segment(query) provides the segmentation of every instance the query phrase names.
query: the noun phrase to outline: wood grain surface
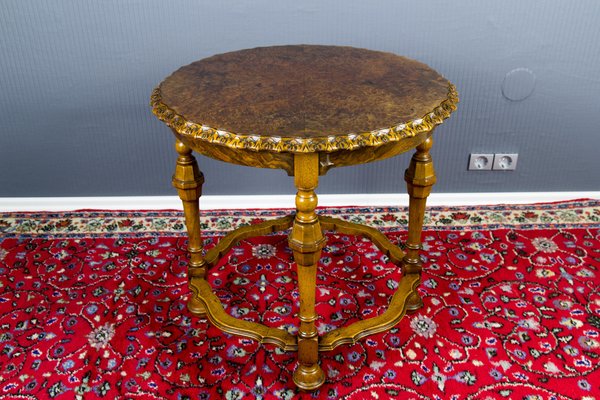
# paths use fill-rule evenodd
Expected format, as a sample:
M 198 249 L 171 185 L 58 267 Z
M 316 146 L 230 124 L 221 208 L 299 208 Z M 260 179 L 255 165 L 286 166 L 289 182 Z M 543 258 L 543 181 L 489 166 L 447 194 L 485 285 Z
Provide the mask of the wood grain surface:
M 369 131 L 420 118 L 430 112 L 448 97 L 449 82 L 425 64 L 393 54 L 349 47 L 304 45 L 256 48 L 217 55 L 182 67 L 162 82 L 159 88 L 162 102 L 189 121 L 239 134 L 253 134 L 263 136 L 309 137 L 345 135 L 355 132 Z

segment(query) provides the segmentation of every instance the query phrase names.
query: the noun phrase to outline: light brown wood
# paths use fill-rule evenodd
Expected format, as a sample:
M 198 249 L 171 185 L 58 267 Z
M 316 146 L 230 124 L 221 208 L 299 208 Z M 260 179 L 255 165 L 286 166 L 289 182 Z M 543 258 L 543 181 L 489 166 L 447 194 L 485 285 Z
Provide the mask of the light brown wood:
M 234 149 L 224 146 L 215 145 L 204 141 L 196 140 L 191 140 L 187 137 L 179 134 L 173 129 L 172 130 L 177 138 L 195 151 L 203 155 L 217 160 L 240 165 L 262 168 L 279 169 L 286 171 L 289 176 L 293 176 L 293 154 L 285 152 L 260 152 L 244 149 Z
M 152 94 L 151 103 L 154 114 L 171 128 L 176 138 L 177 163 L 172 182 L 182 200 L 189 239 L 189 283 L 192 293 L 187 307 L 195 316 L 205 316 L 221 330 L 279 346 L 285 350 L 298 352 L 298 365 L 292 379 L 301 390 L 312 391 L 324 384 L 325 376 L 319 364 L 318 352 L 331 350 L 342 344 L 352 344 L 366 336 L 392 328 L 407 312 L 415 312 L 423 303 L 417 292 L 422 268 L 419 255 L 426 200 L 436 179 L 430 153 L 433 130 L 455 110 L 458 99 L 454 86 L 426 65 L 396 55 L 346 47 L 302 45 L 252 49 L 215 56 L 184 67 L 165 80 Z M 288 244 L 292 250 L 298 273 L 298 286 L 300 297 L 298 336 L 262 324 L 236 319 L 227 313 L 205 279 L 207 269 L 215 264 L 242 239 L 291 228 Z M 318 338 L 316 326 L 315 298 L 317 265 L 325 239 L 322 230 L 332 230 L 368 238 L 402 270 L 402 277 L 386 311 L 380 315 L 336 329 Z M 293 176 L 297 190 L 295 215 L 240 228 L 230 233 L 203 257 L 199 220 L 199 200 L 204 179 L 192 154 L 192 150 L 214 159 L 246 166 L 282 169 Z M 315 214 L 318 178 L 332 168 L 360 164 L 389 158 L 417 148 L 404 174 L 410 199 L 408 236 L 405 253 L 377 229 Z
M 298 347 L 296 337 L 259 323 L 253 323 L 236 319 L 229 315 L 223 308 L 218 299 L 212 292 L 207 282 L 203 279 L 191 279 L 190 286 L 194 295 L 207 310 L 207 315 L 211 322 L 225 332 L 251 338 L 264 343 L 274 344 L 287 351 L 296 351 Z M 381 315 L 357 322 L 346 327 L 339 328 L 329 332 L 318 341 L 318 351 L 329 351 L 342 344 L 354 343 L 364 337 L 387 330 L 396 324 L 406 312 L 406 299 L 415 290 L 419 280 L 418 276 L 413 274 L 410 278 L 402 280 L 396 293 L 391 299 L 388 310 Z M 231 232 L 219 241 L 217 245 L 205 254 L 205 262 L 209 268 L 213 266 L 240 241 L 246 238 L 265 235 L 286 230 L 292 226 L 296 215 L 289 215 L 284 217 L 266 221 L 258 224 L 241 227 Z M 391 243 L 388 238 L 377 229 L 360 224 L 354 223 L 331 217 L 319 216 L 319 222 L 323 231 L 332 231 L 369 238 L 381 251 L 389 257 L 390 261 L 399 265 L 404 257 L 404 252 L 397 246 Z
M 344 344 L 353 344 L 364 337 L 389 330 L 401 320 L 408 310 L 408 299 L 415 293 L 420 282 L 420 276 L 414 274 L 402 278 L 396 291 L 393 295 L 385 312 L 375 317 L 358 321 L 345 327 L 340 328 L 330 331 L 319 339 L 319 351 L 325 351 L 332 350 L 338 346 Z
M 404 252 L 397 246 L 391 243 L 387 237 L 377 229 L 361 224 L 354 223 L 331 217 L 319 216 L 319 219 L 322 229 L 332 231 L 369 238 L 373 244 L 375 244 L 382 253 L 388 256 L 391 262 L 398 265 L 404 257 Z
M 240 227 L 219 240 L 218 244 L 206 253 L 205 258 L 206 263 L 210 266 L 214 266 L 218 261 L 236 245 L 238 245 L 241 240 L 252 237 L 267 235 L 271 233 L 283 231 L 289 228 L 293 225 L 294 215 L 289 215 L 284 217 L 272 220 L 270 220 L 257 224 Z
M 405 152 L 414 148 L 428 137 L 429 132 L 424 132 L 412 137 L 406 138 L 400 141 L 392 141 L 377 147 L 361 147 L 355 150 L 340 150 L 333 152 L 323 152 L 319 153 L 320 159 L 320 175 L 324 175 L 332 168 L 362 164 L 386 159 Z
M 213 294 L 211 287 L 204 278 L 193 278 L 190 282 L 190 287 L 193 293 L 193 298 L 197 300 L 206 311 L 206 315 L 213 324 L 225 332 L 254 339 L 262 343 L 274 344 L 287 351 L 296 351 L 298 347 L 296 337 L 282 330 L 266 326 L 262 324 L 241 320 L 233 317 L 224 310 L 217 296 Z M 239 228 L 231 232 L 219 241 L 217 245 L 206 253 L 205 262 L 208 267 L 212 267 L 241 240 L 251 237 L 266 235 L 274 232 L 286 230 L 292 226 L 294 219 L 294 215 L 289 215 L 284 217 L 260 223 Z
M 188 251 L 190 255 L 190 260 L 188 266 L 188 279 L 190 280 L 195 277 L 199 279 L 204 279 L 206 273 L 205 262 L 202 256 L 202 242 L 199 217 L 199 198 L 201 195 L 204 179 L 203 175 L 198 168 L 197 162 L 191 153 L 191 149 L 179 141 L 176 141 L 175 148 L 179 155 L 177 160 L 175 172 L 172 179 L 172 185 L 177 189 L 179 196 L 182 201 L 184 210 L 185 221 L 188 234 Z M 206 316 L 206 310 L 195 295 L 188 300 L 187 306 L 190 312 L 197 316 Z
M 407 250 L 402 262 L 402 273 L 408 276 L 414 275 L 418 276 L 420 281 L 422 266 L 419 254 L 421 247 L 421 236 L 427 197 L 429 196 L 432 187 L 436 180 L 432 159 L 429 152 L 434 140 L 430 137 L 418 146 L 416 151 L 411 160 L 409 167 L 405 173 L 405 179 L 409 196 L 409 220 L 408 235 L 406 245 Z M 408 299 L 407 311 L 415 311 L 422 307 L 423 303 L 417 291 L 414 291 Z
M 413 275 L 402 278 L 396 291 L 392 297 L 386 311 L 381 315 L 356 322 L 350 325 L 330 331 L 319 340 L 319 351 L 329 351 L 342 344 L 353 344 L 357 341 L 367 336 L 388 330 L 398 323 L 407 312 L 407 299 L 415 293 L 420 280 L 419 275 Z M 369 238 L 378 248 L 381 252 L 387 255 L 392 263 L 400 265 L 404 257 L 403 251 L 397 246 L 391 243 L 387 237 L 377 229 L 360 224 L 353 223 L 336 218 L 320 216 L 319 220 L 323 229 Z
M 286 351 L 293 351 L 297 350 L 297 341 L 296 337 L 281 329 L 268 327 L 262 324 L 238 319 L 231 316 L 224 310 L 218 297 L 212 292 L 212 288 L 205 279 L 197 278 L 193 278 L 190 286 L 195 298 L 199 300 L 206 312 L 207 316 L 211 322 L 220 329 L 225 332 L 250 338 L 258 341 L 262 343 L 274 344 Z
M 298 340 L 298 365 L 292 379 L 301 390 L 312 391 L 321 386 L 325 380 L 325 375 L 318 363 L 318 334 L 315 324 L 317 317 L 315 310 L 316 272 L 318 261 L 325 241 L 315 209 L 317 205 L 317 197 L 314 191 L 318 185 L 319 159 L 317 152 L 308 154 L 296 154 L 294 158 L 294 167 L 295 185 L 298 191 L 296 197 L 296 214 L 293 227 L 289 239 L 289 245 L 292 250 L 297 267 L 300 302 Z

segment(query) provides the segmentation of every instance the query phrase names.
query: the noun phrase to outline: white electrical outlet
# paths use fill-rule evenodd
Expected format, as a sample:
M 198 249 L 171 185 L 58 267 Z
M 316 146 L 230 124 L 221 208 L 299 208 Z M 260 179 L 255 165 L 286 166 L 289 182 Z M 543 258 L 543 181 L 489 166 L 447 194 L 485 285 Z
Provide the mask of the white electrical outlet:
M 468 170 L 491 170 L 493 165 L 494 154 L 487 154 L 472 153 L 470 156 Z
M 518 158 L 518 154 L 514 153 L 509 154 L 505 153 L 496 153 L 494 156 L 493 165 L 492 169 L 495 170 L 512 171 L 516 169 L 517 165 Z

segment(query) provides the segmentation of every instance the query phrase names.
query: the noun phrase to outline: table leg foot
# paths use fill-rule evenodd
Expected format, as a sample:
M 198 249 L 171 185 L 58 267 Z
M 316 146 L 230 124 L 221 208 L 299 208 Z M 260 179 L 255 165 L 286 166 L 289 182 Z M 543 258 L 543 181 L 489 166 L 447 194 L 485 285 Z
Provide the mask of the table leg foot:
M 293 375 L 293 380 L 294 382 L 300 390 L 310 392 L 315 390 L 322 386 L 325 381 L 325 375 L 321 367 L 317 364 L 310 365 L 312 366 L 299 365 L 295 371 Z
M 187 308 L 190 313 L 195 316 L 198 317 L 202 318 L 206 317 L 206 310 L 204 306 L 197 297 L 195 297 L 192 293 L 192 297 L 188 300 L 187 304 Z
M 417 311 L 421 308 L 423 307 L 423 303 L 422 299 L 418 293 L 414 292 L 408 297 L 407 302 L 406 309 L 408 313 L 413 313 Z

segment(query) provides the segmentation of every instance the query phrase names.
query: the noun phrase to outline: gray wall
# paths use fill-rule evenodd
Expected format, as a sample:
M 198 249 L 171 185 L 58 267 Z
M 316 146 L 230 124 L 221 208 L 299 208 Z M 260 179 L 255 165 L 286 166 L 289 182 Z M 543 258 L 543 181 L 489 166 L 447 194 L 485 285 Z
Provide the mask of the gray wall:
M 276 1 L 38 0 L 1 0 L 0 9 L 0 196 L 171 195 L 170 178 L 175 158 L 170 131 L 152 116 L 147 103 L 152 88 L 177 67 L 216 53 L 258 46 L 295 43 L 338 44 L 388 51 L 418 59 L 434 67 L 457 85 L 461 98 L 459 109 L 438 131 L 433 152 L 439 177 L 436 192 L 600 190 L 600 39 L 600 3 L 596 0 L 564 1 L 440 1 Z M 199 158 L 206 177 L 205 194 L 240 194 L 293 193 L 292 182 L 283 171 L 250 169 Z M 359 167 L 339 168 L 321 179 L 320 193 L 373 193 L 403 190 L 402 173 L 409 158 L 402 157 Z M 518 152 L 520 156 L 517 172 L 466 172 L 469 152 Z M 535 90 L 529 98 L 515 103 L 504 98 L 500 88 L 507 72 L 521 67 L 530 69 L 537 77 Z

